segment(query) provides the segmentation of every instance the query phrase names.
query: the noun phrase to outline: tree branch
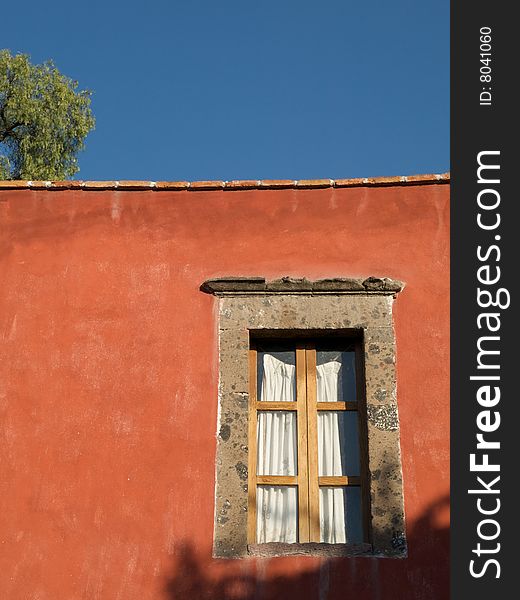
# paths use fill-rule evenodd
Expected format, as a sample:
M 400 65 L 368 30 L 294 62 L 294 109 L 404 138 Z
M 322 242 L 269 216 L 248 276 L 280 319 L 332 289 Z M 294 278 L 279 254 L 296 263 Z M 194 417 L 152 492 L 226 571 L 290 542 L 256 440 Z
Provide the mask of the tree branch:
M 2 132 L 0 132 L 0 142 L 2 142 L 9 137 L 18 137 L 14 134 L 16 134 L 15 129 L 20 126 L 24 124 L 20 122 L 16 122 L 9 127 L 5 127 L 7 128 Z M 4 120 L 4 124 L 7 124 L 6 123 L 4 119 L 2 115 L 2 119 Z

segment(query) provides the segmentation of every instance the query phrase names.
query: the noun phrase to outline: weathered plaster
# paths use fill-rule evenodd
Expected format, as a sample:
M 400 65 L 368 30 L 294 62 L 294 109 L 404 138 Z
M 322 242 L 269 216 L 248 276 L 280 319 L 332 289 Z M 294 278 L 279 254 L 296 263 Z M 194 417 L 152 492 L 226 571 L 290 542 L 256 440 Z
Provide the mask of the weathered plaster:
M 399 282 L 386 279 L 369 278 L 364 280 L 333 279 L 316 282 L 286 278 L 268 283 L 262 278 L 228 278 L 206 282 L 200 288 L 219 296 L 219 416 L 217 446 L 214 556 L 219 557 L 239 557 L 248 555 L 247 537 L 248 365 L 249 333 L 253 330 L 363 330 L 365 350 L 365 380 L 366 386 L 371 508 L 371 547 L 331 547 L 321 544 L 284 545 L 283 553 L 292 552 L 302 554 L 327 553 L 329 549 L 331 554 L 406 557 L 406 547 L 395 371 L 395 345 L 392 321 L 392 305 L 395 295 L 404 286 Z M 262 549 L 255 545 L 248 549 L 253 554 L 272 552 L 269 548 Z M 278 544 L 274 552 L 281 552 Z

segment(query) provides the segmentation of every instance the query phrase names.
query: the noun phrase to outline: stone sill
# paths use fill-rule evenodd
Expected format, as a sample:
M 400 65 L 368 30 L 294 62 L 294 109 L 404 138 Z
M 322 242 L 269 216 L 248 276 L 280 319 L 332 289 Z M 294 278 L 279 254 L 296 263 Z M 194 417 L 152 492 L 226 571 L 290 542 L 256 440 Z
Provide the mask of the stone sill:
M 374 556 L 372 545 L 367 543 L 357 544 L 337 544 L 315 543 L 276 543 L 257 544 L 248 544 L 248 555 L 258 557 L 276 557 L 292 555 L 307 556 L 342 557 Z

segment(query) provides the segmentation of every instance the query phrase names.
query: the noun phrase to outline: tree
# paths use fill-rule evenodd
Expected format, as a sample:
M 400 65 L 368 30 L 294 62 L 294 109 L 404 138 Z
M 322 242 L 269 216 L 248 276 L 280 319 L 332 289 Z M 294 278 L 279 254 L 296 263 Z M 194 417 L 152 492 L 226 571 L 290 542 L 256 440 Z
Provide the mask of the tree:
M 78 171 L 77 154 L 84 146 L 84 139 L 95 124 L 90 105 L 91 91 L 77 91 L 78 83 L 61 74 L 50 61 L 37 65 L 32 65 L 27 54 L 12 55 L 9 50 L 0 50 L 0 179 L 59 180 L 71 177 Z

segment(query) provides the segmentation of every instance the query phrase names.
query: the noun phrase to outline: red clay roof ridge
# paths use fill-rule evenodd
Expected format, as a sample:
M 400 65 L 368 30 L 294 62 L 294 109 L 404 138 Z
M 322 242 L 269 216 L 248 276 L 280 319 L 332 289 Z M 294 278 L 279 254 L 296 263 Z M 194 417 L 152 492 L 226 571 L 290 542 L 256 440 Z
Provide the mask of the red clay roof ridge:
M 0 190 L 4 189 L 59 190 L 73 189 L 82 190 L 110 190 L 133 191 L 137 190 L 166 191 L 179 191 L 186 190 L 191 191 L 214 190 L 290 189 L 335 188 L 374 186 L 422 185 L 445 183 L 450 183 L 450 172 L 438 174 L 424 174 L 404 176 L 395 176 L 364 178 L 288 180 L 267 180 L 197 181 L 142 181 L 138 180 L 88 181 L 75 180 L 65 181 L 44 181 L 16 180 L 0 181 Z

